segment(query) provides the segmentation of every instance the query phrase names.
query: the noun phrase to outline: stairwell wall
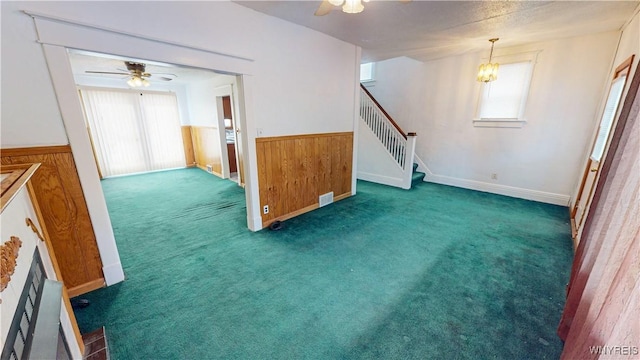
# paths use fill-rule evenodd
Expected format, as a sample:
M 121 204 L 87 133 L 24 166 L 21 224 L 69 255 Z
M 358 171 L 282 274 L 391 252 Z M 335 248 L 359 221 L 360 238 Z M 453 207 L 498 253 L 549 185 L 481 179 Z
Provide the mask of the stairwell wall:
M 521 128 L 496 128 L 474 127 L 472 120 L 475 114 L 480 85 L 475 79 L 478 65 L 487 54 L 471 53 L 422 63 L 408 58 L 398 58 L 376 63 L 376 83 L 368 89 L 405 131 L 417 131 L 416 155 L 428 166 L 426 180 L 451 185 L 567 206 L 576 179 L 581 171 L 583 150 L 591 140 L 592 130 L 596 122 L 601 100 L 608 83 L 608 75 L 620 32 L 608 32 L 598 34 L 536 43 L 512 48 L 496 48 L 497 56 L 539 50 L 525 112 L 526 124 Z M 496 174 L 498 179 L 492 179 L 492 174 Z

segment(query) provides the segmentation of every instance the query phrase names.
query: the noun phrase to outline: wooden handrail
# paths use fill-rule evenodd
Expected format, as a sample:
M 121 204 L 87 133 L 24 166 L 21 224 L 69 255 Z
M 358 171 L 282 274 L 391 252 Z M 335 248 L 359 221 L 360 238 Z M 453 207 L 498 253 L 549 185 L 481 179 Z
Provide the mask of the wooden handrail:
M 393 125 L 405 139 L 407 139 L 407 135 L 384 109 L 371 94 L 365 87 L 363 84 L 360 84 L 362 90 L 366 91 L 365 92 L 382 112 Z

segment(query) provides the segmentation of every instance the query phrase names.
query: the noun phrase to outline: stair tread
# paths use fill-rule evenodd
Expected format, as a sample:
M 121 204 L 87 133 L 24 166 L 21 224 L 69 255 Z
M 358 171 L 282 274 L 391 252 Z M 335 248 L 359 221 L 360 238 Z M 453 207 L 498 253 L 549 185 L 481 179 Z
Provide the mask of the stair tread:
M 411 187 L 413 187 L 423 181 L 426 174 L 422 172 L 415 172 L 412 174 Z

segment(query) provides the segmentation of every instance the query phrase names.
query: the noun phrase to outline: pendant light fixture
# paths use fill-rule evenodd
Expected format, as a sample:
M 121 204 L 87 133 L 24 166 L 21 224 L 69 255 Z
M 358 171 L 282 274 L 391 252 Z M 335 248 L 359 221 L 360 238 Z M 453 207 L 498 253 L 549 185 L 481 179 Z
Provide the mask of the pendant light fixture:
M 493 38 L 488 40 L 492 43 L 490 55 L 488 63 L 480 65 L 478 71 L 477 80 L 481 82 L 488 82 L 492 81 L 497 80 L 497 77 L 499 65 L 498 63 L 492 63 L 492 56 L 495 42 L 499 40 L 499 38 Z

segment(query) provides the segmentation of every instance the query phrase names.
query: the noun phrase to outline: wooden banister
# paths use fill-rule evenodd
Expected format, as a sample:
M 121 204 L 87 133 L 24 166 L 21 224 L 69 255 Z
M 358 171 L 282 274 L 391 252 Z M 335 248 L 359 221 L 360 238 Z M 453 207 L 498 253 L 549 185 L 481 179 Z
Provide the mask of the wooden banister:
M 377 101 L 366 88 L 363 84 L 360 84 L 361 88 L 370 98 L 378 108 L 387 118 L 391 123 L 405 139 L 407 139 L 407 135 L 399 126 Z

